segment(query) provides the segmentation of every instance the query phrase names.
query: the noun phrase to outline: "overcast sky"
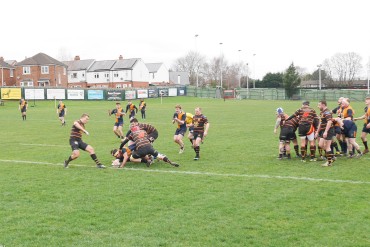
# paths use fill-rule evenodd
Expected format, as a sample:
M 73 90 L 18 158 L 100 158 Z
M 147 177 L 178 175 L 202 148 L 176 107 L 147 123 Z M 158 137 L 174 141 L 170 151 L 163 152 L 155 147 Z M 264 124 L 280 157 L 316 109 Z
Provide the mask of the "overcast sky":
M 1 1 L 1 21 L 0 54 L 4 59 L 21 61 L 26 57 L 30 57 L 40 52 L 45 53 L 57 59 L 62 53 L 72 59 L 77 54 L 83 59 L 110 60 L 118 59 L 120 54 L 125 58 L 142 58 L 146 63 L 163 62 L 169 69 L 177 58 L 185 56 L 190 50 L 196 50 L 210 60 L 223 54 L 228 63 L 247 62 L 253 77 L 261 78 L 268 72 L 282 72 L 292 63 L 312 73 L 323 60 L 339 53 L 355 52 L 362 56 L 365 67 L 370 57 L 369 0 L 334 0 L 212 0 L 129 0 L 82 1 L 74 0 L 55 1 L 45 0 Z M 365 68 L 362 74 L 366 76 Z

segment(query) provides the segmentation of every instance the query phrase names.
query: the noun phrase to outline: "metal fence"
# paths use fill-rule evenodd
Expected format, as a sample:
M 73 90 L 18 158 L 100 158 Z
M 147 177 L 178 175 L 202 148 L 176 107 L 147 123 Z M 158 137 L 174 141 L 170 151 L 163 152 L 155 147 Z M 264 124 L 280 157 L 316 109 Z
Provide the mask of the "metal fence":
M 288 98 L 284 89 L 266 88 L 257 88 L 247 89 L 243 88 L 241 89 L 235 89 L 235 95 L 236 99 L 269 100 L 319 100 L 336 101 L 338 98 L 343 97 L 349 98 L 353 101 L 363 101 L 366 97 L 370 95 L 366 89 L 353 89 L 355 90 L 347 89 L 318 90 L 316 89 L 300 89 L 297 94 L 293 95 L 292 97 Z M 198 88 L 190 86 L 187 86 L 187 96 L 199 97 L 218 98 L 217 88 Z M 223 97 L 222 95 L 219 97 Z

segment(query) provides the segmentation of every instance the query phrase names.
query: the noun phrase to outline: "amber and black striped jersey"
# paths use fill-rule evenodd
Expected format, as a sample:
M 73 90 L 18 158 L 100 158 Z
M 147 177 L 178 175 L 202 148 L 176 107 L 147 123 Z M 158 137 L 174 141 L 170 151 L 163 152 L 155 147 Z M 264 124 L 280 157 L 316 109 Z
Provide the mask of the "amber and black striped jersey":
M 129 139 L 135 142 L 137 150 L 144 146 L 151 145 L 151 144 L 148 138 L 148 135 L 145 130 L 141 130 L 140 128 L 140 130 L 133 132 L 130 133 Z
M 325 109 L 324 110 L 320 112 L 320 126 L 319 130 L 325 130 L 327 125 L 329 121 L 332 121 L 332 123 L 330 127 L 331 128 L 333 128 L 334 124 L 333 126 L 333 121 L 332 112 L 328 109 L 327 108 Z
M 140 129 L 145 130 L 148 135 L 150 135 L 152 133 L 157 131 L 155 127 L 149 124 L 143 123 L 139 123 L 138 125 Z
M 284 121 L 289 117 L 286 113 L 281 113 L 277 115 L 277 119 L 280 118 L 280 126 L 281 128 L 284 124 Z
M 283 125 L 283 127 L 289 127 L 293 128 L 294 133 L 297 129 L 299 125 L 299 119 L 296 117 L 291 118 L 290 120 L 286 120 Z
M 71 131 L 70 138 L 79 139 L 83 138 L 82 137 L 82 135 L 83 131 L 75 126 L 76 125 L 73 125 Z M 84 128 L 82 129 L 85 129 L 84 122 L 83 124 L 81 120 L 76 121 Z
M 200 115 L 194 115 L 193 118 L 193 122 L 194 128 L 193 132 L 196 133 L 202 133 L 204 132 L 204 128 L 208 121 L 207 117 L 202 114 Z
M 294 117 L 298 117 L 299 119 L 299 124 L 309 124 L 314 125 L 314 128 L 317 129 L 318 127 L 319 122 L 319 118 L 317 114 L 316 115 L 316 111 L 308 106 L 304 106 L 299 109 L 291 116 L 286 120 L 288 120 L 292 119 Z

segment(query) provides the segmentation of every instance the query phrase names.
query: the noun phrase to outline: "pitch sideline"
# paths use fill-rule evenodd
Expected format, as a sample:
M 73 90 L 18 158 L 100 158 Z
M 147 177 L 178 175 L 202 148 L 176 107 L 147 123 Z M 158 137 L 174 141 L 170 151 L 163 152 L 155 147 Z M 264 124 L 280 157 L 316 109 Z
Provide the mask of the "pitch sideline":
M 255 178 L 274 179 L 297 180 L 307 181 L 320 182 L 342 183 L 355 184 L 370 184 L 370 182 L 365 181 L 345 180 L 328 179 L 316 178 L 303 177 L 285 176 L 280 176 L 256 174 L 252 175 L 253 174 L 229 174 L 211 173 L 207 172 L 185 171 L 178 171 L 172 170 L 174 171 L 162 170 L 151 169 L 131 168 L 127 168 L 126 166 L 125 170 L 138 171 L 148 172 L 165 173 L 183 174 L 188 175 L 216 176 L 225 177 L 238 177 Z M 37 164 L 46 165 L 63 166 L 62 163 L 38 162 L 34 161 L 14 160 L 0 160 L 0 162 L 16 163 L 27 164 Z M 76 164 L 74 162 L 73 166 L 82 167 L 88 167 L 88 166 Z M 115 168 L 107 167 L 110 169 L 117 169 Z M 97 168 L 91 167 L 95 169 Z

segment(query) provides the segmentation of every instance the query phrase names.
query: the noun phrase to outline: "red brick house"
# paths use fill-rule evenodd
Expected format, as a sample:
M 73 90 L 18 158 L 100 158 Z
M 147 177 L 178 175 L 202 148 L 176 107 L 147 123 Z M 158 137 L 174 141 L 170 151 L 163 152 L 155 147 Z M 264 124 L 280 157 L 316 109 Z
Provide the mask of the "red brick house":
M 16 86 L 43 87 L 67 87 L 68 80 L 67 75 L 67 66 L 63 63 L 43 53 L 38 53 L 32 57 L 28 58 L 20 62 L 15 65 L 16 71 Z
M 15 84 L 15 79 L 16 77 L 15 72 L 15 67 L 11 65 L 4 61 L 3 57 L 0 57 L 0 86 L 14 86 Z

